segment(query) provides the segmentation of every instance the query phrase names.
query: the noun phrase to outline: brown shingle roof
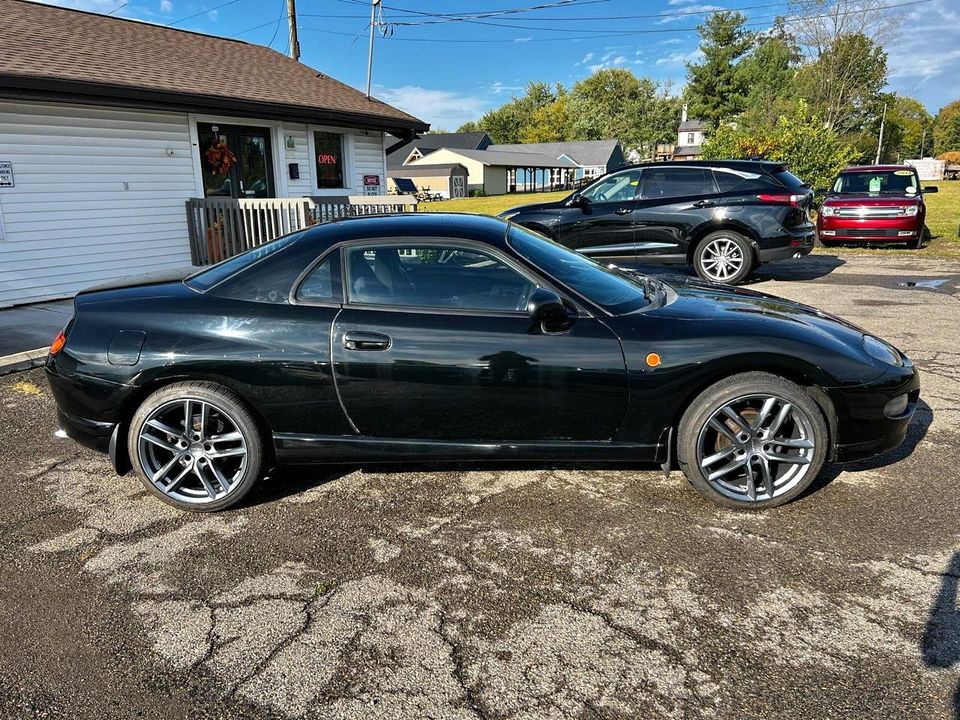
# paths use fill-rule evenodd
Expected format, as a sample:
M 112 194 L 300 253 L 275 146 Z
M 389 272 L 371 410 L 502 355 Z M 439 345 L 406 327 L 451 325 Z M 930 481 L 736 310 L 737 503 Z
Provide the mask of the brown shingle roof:
M 19 0 L 0 0 L 0 16 L 3 20 L 5 41 L 0 56 L 0 92 L 65 93 L 95 97 L 110 97 L 134 104 L 152 99 L 181 107 L 228 109 L 252 112 L 268 110 L 275 116 L 293 119 L 360 121 L 373 128 L 425 131 L 429 126 L 413 116 L 362 93 L 264 46 L 139 22 Z

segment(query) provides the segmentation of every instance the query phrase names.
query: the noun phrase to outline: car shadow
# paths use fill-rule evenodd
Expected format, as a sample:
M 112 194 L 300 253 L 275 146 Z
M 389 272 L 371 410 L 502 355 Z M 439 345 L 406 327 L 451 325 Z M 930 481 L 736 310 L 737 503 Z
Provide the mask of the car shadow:
M 740 285 L 745 286 L 771 281 L 809 281 L 827 276 L 839 267 L 845 265 L 847 261 L 834 255 L 818 254 L 806 256 L 796 260 L 786 260 L 762 265 Z M 677 265 L 631 264 L 630 267 L 642 273 L 657 276 L 682 276 L 697 277 L 693 268 Z
M 953 553 L 947 567 L 941 574 L 940 588 L 931 605 L 920 647 L 921 660 L 926 667 L 944 670 L 958 666 L 960 662 L 960 608 L 958 608 L 958 583 L 960 583 L 960 550 Z M 953 718 L 960 720 L 960 683 L 953 694 Z

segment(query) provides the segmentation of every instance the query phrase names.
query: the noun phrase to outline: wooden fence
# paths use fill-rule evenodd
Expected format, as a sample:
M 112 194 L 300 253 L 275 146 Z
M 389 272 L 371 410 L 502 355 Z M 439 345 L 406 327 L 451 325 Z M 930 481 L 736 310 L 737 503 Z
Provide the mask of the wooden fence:
M 193 198 L 186 201 L 186 208 L 191 258 L 193 265 L 206 265 L 215 263 L 280 236 L 323 222 L 360 215 L 416 211 L 417 201 L 413 196 L 352 196 L 322 197 L 308 198 L 266 198 L 262 199 L 206 198 Z

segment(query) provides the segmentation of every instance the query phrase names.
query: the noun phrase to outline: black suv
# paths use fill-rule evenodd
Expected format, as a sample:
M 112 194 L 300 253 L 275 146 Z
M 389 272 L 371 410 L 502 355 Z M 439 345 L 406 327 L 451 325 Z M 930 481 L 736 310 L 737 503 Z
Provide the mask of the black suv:
M 731 285 L 742 281 L 761 263 L 809 254 L 814 247 L 815 229 L 809 214 L 814 192 L 780 163 L 761 161 L 693 161 L 642 164 L 626 167 L 606 175 L 559 201 L 526 205 L 502 212 L 500 217 L 530 228 L 597 260 L 625 266 L 646 263 L 691 264 L 701 278 Z

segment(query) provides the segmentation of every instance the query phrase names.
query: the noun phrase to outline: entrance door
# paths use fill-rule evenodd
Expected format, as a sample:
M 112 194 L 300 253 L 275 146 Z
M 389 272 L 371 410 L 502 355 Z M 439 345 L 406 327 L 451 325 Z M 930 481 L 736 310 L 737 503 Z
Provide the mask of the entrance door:
M 208 123 L 197 123 L 204 191 L 206 197 L 257 198 L 275 197 L 275 192 L 272 168 L 272 150 L 270 129 L 257 127 Z
M 452 183 L 452 198 L 461 198 L 466 197 L 466 186 L 465 182 L 466 178 L 463 176 L 455 175 L 451 177 Z

